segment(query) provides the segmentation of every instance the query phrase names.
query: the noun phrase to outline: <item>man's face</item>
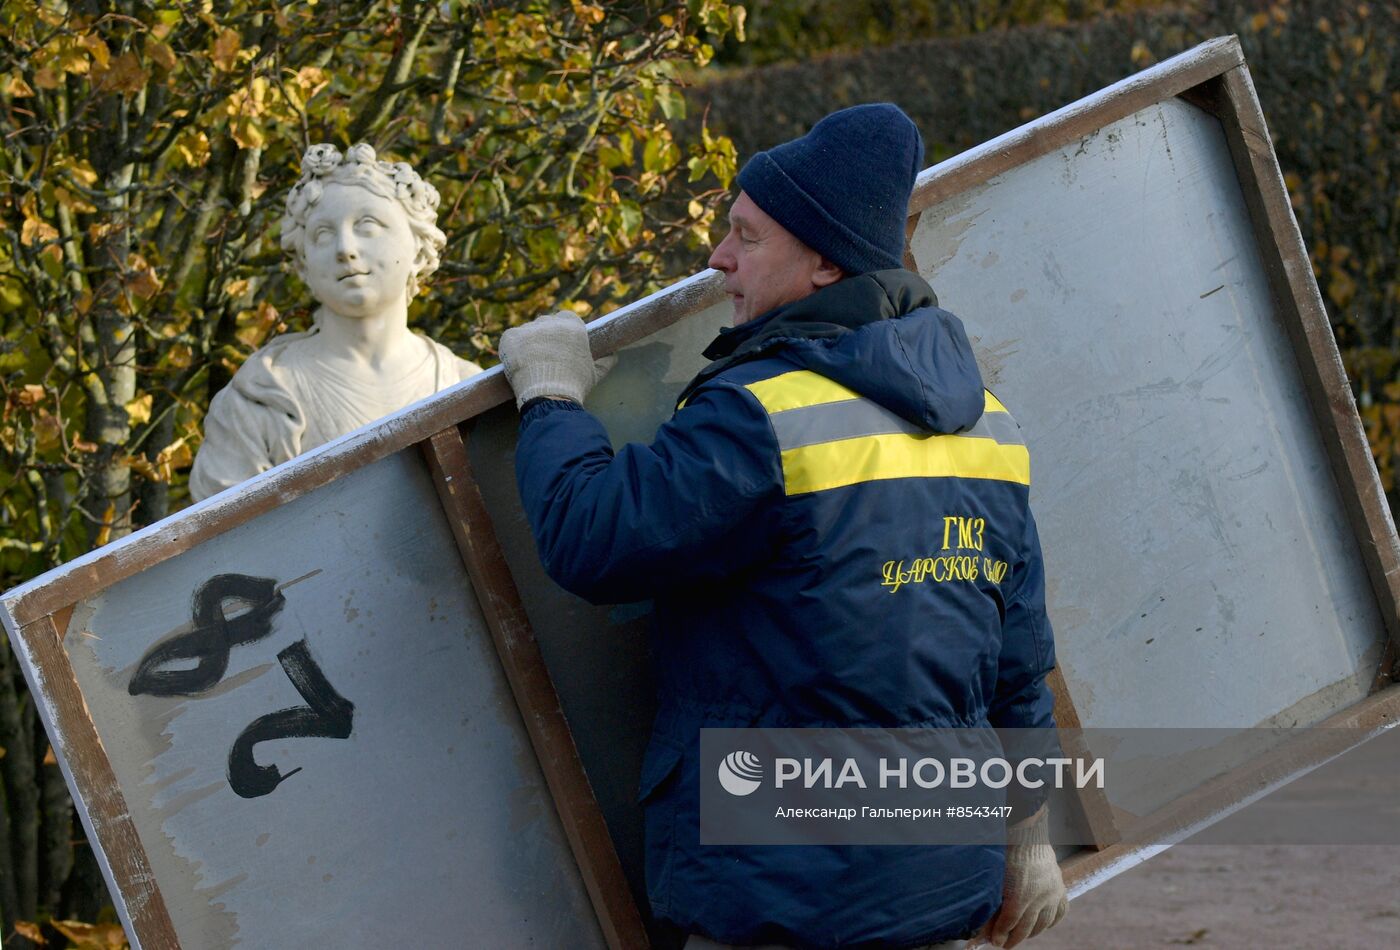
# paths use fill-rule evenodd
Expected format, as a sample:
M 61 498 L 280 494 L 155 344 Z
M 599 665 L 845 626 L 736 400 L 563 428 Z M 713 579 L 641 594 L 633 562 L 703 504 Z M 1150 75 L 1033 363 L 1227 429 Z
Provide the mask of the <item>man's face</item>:
M 405 213 L 398 203 L 358 186 L 333 183 L 326 186 L 320 200 L 312 207 L 304 226 L 304 275 L 316 299 L 330 310 L 343 317 L 361 318 L 375 316 L 392 306 L 405 304 L 407 283 L 414 265 L 416 242 Z
M 725 273 L 725 291 L 732 296 L 735 327 L 775 308 L 796 301 L 841 278 L 841 271 L 799 240 L 765 212 L 742 190 L 729 211 L 730 230 L 710 256 L 709 266 Z

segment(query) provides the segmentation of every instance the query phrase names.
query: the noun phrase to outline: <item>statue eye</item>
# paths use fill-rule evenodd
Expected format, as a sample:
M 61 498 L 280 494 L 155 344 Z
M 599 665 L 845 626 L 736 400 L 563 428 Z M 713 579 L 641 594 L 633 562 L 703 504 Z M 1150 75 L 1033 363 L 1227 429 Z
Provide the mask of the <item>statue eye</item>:
M 357 221 L 357 227 L 365 231 L 376 231 L 383 227 L 382 223 L 376 218 L 368 216 L 364 216 Z
M 312 235 L 313 240 L 317 243 L 324 243 L 331 234 L 331 228 L 323 226 L 315 229 Z

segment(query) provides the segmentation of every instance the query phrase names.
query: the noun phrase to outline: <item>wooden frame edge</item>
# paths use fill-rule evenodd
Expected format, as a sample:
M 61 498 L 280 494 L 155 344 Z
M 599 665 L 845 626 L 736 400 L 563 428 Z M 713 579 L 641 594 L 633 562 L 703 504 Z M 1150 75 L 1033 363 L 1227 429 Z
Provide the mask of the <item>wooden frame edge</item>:
M 1115 822 L 1112 807 L 1104 790 L 1095 785 L 1074 788 L 1070 801 L 1087 827 L 1095 850 L 1102 850 L 1119 841 L 1121 836 Z M 1092 759 L 1081 738 L 1082 724 L 1065 677 L 1058 664 L 1048 674 L 1046 680 L 1054 699 L 1054 715 L 1064 754 L 1073 759 Z
M 1221 819 L 1385 731 L 1400 726 L 1400 685 L 1373 695 L 1311 727 L 1297 730 L 1299 737 L 1269 751 L 1248 763 L 1208 782 L 1169 805 L 1149 815 L 1149 822 L 1136 830 L 1133 837 L 1096 852 L 1088 847 L 1060 861 L 1066 884 L 1075 895 L 1097 885 L 1193 835 Z M 1366 734 L 1353 742 L 1350 733 L 1363 730 Z M 1241 788 L 1251 790 L 1242 797 Z
M 1391 643 L 1400 646 L 1400 550 L 1395 527 L 1330 324 L 1247 66 L 1242 63 L 1209 83 L 1207 89 L 1219 116 L 1244 197 L 1276 309 L 1290 339 L 1318 431 L 1332 466 L 1336 488 L 1363 558 Z
M 15 652 L 23 654 L 25 677 L 68 787 L 85 791 L 73 801 L 121 920 L 135 950 L 180 947 L 174 926 L 104 747 L 94 725 L 53 617 L 46 615 L 21 626 L 7 612 L 5 620 Z M 32 672 L 44 670 L 41 680 Z
M 1114 84 L 925 170 L 918 177 L 910 204 L 911 216 L 1030 160 L 1066 146 L 1100 128 L 1156 103 L 1176 96 L 1245 62 L 1238 39 L 1233 35 L 1210 40 Z
M 550 676 L 475 478 L 460 430 L 454 425 L 435 434 L 420 445 L 513 695 L 570 846 L 609 946 L 617 950 L 648 947 L 649 941 L 608 830 L 581 761 Z

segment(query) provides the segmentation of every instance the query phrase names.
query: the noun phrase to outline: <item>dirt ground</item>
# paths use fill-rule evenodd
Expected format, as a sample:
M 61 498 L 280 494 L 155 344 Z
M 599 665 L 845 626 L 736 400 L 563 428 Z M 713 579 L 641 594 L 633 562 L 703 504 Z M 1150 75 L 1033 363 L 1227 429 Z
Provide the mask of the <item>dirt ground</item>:
M 1022 946 L 1037 950 L 1080 948 L 1115 950 L 1193 946 L 1205 948 L 1303 948 L 1310 950 L 1354 950 L 1400 947 L 1400 728 L 1393 729 L 1240 811 L 1200 835 L 1155 856 L 1073 900 L 1062 923 Z

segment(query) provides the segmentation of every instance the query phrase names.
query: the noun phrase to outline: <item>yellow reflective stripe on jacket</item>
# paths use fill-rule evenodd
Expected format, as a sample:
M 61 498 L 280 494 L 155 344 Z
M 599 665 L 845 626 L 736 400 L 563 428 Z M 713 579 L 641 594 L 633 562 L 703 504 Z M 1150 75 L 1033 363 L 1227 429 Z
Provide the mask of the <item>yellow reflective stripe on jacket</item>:
M 1029 455 L 1014 419 L 992 393 L 985 392 L 984 415 L 973 428 L 957 434 L 935 434 L 919 429 L 907 420 L 850 389 L 808 370 L 787 373 L 746 386 L 769 414 L 781 453 L 787 495 L 831 489 L 868 481 L 913 477 L 950 477 L 992 479 L 1029 485 Z
M 782 452 L 782 461 L 787 495 L 837 488 L 862 482 L 905 477 L 956 477 L 1000 480 L 1030 485 L 1029 456 L 1026 447 L 1002 445 L 990 439 L 952 435 L 913 436 L 898 434 L 870 436 L 813 445 Z
M 858 393 L 834 381 L 808 370 L 798 370 L 746 385 L 770 414 L 794 408 L 858 399 Z

